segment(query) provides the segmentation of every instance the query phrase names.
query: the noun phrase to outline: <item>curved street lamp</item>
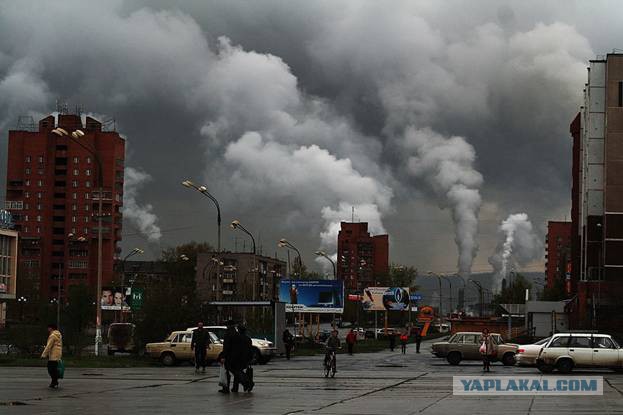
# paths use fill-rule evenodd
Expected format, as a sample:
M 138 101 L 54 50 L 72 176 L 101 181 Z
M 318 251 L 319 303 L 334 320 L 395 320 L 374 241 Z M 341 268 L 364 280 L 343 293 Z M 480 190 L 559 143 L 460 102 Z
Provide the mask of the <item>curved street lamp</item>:
M 103 172 L 101 160 L 95 149 L 91 148 L 79 140 L 86 134 L 78 129 L 69 134 L 65 129 L 58 127 L 50 131 L 60 137 L 66 136 L 94 157 L 97 164 L 98 172 L 98 226 L 97 239 L 98 243 L 97 266 L 97 280 L 96 303 L 96 323 L 95 346 L 94 352 L 96 356 L 99 356 L 99 347 L 102 341 L 101 328 L 101 304 L 100 297 L 102 289 L 102 262 L 103 240 L 102 218 L 103 214 Z
M 315 255 L 326 258 L 331 264 L 333 268 L 333 275 L 334 279 L 337 279 L 336 270 L 336 266 L 335 261 L 334 261 L 323 251 L 320 250 L 315 252 Z
M 278 243 L 278 247 L 283 248 L 290 249 L 294 250 L 297 254 L 298 264 L 298 271 L 297 275 L 300 277 L 301 272 L 303 265 L 302 258 L 300 252 L 291 242 L 284 238 L 281 238 Z
M 190 180 L 184 180 L 181 184 L 185 187 L 196 190 L 197 191 L 209 199 L 213 202 L 217 210 L 217 252 L 221 253 L 221 212 L 219 203 L 217 199 L 213 195 L 209 193 L 206 186 L 198 186 Z
M 252 240 L 253 254 L 252 274 L 253 276 L 253 292 L 252 290 L 253 298 L 255 302 L 257 294 L 257 283 L 256 279 L 259 272 L 256 265 L 256 245 L 255 240 L 252 234 L 241 224 L 239 220 L 233 220 L 229 226 L 234 230 L 239 230 L 247 234 Z

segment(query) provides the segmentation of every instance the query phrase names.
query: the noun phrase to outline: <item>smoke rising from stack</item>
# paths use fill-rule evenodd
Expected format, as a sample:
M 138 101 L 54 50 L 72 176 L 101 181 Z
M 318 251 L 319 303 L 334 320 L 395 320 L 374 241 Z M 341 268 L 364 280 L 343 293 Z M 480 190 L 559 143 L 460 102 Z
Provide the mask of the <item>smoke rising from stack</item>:
M 145 172 L 131 167 L 126 167 L 124 173 L 124 186 L 123 207 L 122 211 L 124 218 L 128 220 L 137 227 L 140 233 L 150 242 L 155 243 L 159 242 L 162 236 L 161 230 L 157 223 L 158 219 L 151 204 L 140 204 L 137 199 L 139 190 L 147 183 L 152 180 L 151 176 Z
M 477 239 L 478 225 L 478 215 L 482 202 L 480 194 L 480 189 L 483 183 L 482 175 L 473 168 L 476 156 L 474 149 L 462 136 L 445 137 L 428 128 L 419 130 L 410 127 L 405 134 L 404 144 L 406 149 L 413 153 L 408 160 L 408 169 L 412 175 L 424 179 L 438 196 L 442 206 L 450 207 L 455 227 L 455 240 L 459 252 L 458 265 L 459 273 L 464 277 L 470 275 L 472 265 L 478 249 Z
M 499 231 L 503 236 L 503 240 L 498 246 L 495 253 L 488 259 L 493 268 L 494 274 L 493 286 L 494 290 L 499 291 L 502 284 L 502 280 L 508 277 L 511 266 L 516 263 L 520 266 L 524 266 L 530 262 L 541 258 L 543 254 L 543 245 L 526 213 L 510 214 L 507 219 L 503 221 L 499 227 Z

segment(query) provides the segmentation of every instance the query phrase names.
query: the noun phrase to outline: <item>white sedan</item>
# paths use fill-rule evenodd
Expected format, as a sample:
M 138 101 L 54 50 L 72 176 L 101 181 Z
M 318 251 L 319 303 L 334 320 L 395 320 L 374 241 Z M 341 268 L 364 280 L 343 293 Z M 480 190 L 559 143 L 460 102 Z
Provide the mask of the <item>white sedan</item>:
M 516 364 L 520 366 L 536 366 L 536 360 L 542 348 L 552 337 L 548 337 L 532 344 L 523 345 L 519 345 L 516 354 L 515 353 Z

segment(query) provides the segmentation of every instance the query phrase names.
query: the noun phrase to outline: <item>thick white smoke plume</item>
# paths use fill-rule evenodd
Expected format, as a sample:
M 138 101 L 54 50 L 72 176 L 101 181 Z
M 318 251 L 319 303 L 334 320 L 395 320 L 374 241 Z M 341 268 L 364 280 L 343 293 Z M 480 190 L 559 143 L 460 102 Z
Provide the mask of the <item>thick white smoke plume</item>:
M 542 256 L 543 246 L 541 240 L 534 231 L 533 226 L 526 213 L 518 213 L 509 215 L 507 219 L 503 221 L 499 227 L 499 231 L 504 235 L 504 241 L 499 245 L 494 254 L 489 258 L 489 262 L 492 266 L 494 271 L 494 281 L 493 286 L 494 290 L 499 290 L 503 279 L 507 278 L 510 268 L 515 262 L 520 265 L 525 265 L 530 262 L 538 259 Z
M 413 153 L 408 160 L 408 168 L 410 173 L 427 181 L 434 191 L 441 199 L 443 205 L 450 207 L 455 225 L 455 240 L 459 251 L 458 265 L 459 273 L 464 276 L 469 275 L 473 261 L 477 253 L 478 245 L 476 240 L 478 228 L 478 215 L 481 204 L 480 188 L 483 182 L 482 175 L 472 167 L 476 157 L 474 148 L 461 137 L 445 137 L 429 129 L 417 129 L 410 127 L 405 134 L 404 146 Z
M 137 198 L 138 192 L 141 187 L 153 178 L 145 172 L 129 167 L 125 167 L 123 210 L 123 214 L 126 219 L 130 220 L 147 239 L 149 242 L 158 242 L 162 235 L 160 227 L 157 224 L 158 218 L 153 212 L 153 208 L 151 204 L 142 205 L 138 203 Z

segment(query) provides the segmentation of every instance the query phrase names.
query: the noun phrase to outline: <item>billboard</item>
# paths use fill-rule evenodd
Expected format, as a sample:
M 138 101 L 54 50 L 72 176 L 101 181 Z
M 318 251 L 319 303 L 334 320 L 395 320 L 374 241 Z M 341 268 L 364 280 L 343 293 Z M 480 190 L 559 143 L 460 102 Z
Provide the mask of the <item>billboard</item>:
M 286 312 L 328 313 L 343 313 L 344 305 L 344 288 L 343 281 L 329 280 L 282 280 L 280 284 L 279 301 L 286 303 Z
M 103 287 L 101 294 L 101 310 L 131 310 L 127 300 L 131 299 L 129 298 L 129 294 L 130 288 L 126 288 L 125 293 L 122 288 L 108 287 Z
M 408 310 L 409 304 L 409 288 L 405 287 L 367 287 L 364 291 L 361 301 L 363 309 L 369 311 L 384 311 L 388 310 L 393 311 L 401 311 Z

